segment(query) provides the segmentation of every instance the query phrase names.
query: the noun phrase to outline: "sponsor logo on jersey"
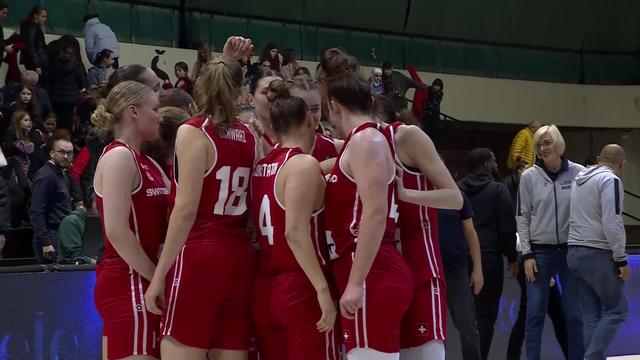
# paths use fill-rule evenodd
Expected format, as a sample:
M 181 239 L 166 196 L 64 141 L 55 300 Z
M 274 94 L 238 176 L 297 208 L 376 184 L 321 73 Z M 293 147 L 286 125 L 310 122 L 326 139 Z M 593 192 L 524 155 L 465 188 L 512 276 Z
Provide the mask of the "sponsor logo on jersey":
M 246 143 L 245 132 L 239 129 L 231 128 L 229 129 L 228 129 L 226 134 L 222 137 L 229 140 L 245 143 Z
M 328 177 L 327 182 L 332 183 L 337 183 L 338 179 L 337 175 L 333 174 Z
M 169 195 L 169 191 L 167 188 L 163 187 L 161 188 L 152 188 L 146 189 L 146 195 L 150 197 L 155 196 Z

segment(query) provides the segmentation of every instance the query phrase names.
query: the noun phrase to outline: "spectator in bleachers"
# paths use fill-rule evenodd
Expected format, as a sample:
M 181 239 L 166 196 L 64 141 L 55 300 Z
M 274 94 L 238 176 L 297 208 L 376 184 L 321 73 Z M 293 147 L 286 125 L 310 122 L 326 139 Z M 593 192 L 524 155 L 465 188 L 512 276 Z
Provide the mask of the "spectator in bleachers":
M 4 140 L 3 150 L 6 155 L 8 163 L 5 172 L 5 178 L 9 178 L 9 183 L 12 219 L 11 222 L 12 227 L 18 227 L 28 221 L 27 209 L 31 192 L 31 181 L 29 176 L 30 164 L 30 158 L 36 148 L 30 136 L 30 132 L 32 127 L 32 122 L 28 113 L 22 110 L 18 110 L 13 113 L 11 120 L 12 125 L 9 130 Z
M 4 31 L 1 24 L 8 15 L 8 5 L 4 0 L 0 0 L 0 59 L 4 59 L 4 54 L 6 53 L 8 54 L 13 53 L 14 49 L 10 46 L 17 40 L 18 36 L 15 32 L 8 38 L 6 40 L 4 37 Z
M 423 103 L 424 115 L 423 126 L 429 135 L 436 143 L 440 142 L 442 126 L 440 116 L 440 107 L 444 96 L 443 89 L 443 81 L 437 77 L 428 88 L 427 91 L 427 100 Z
M 384 91 L 384 86 L 382 80 L 382 70 L 379 68 L 374 68 L 370 77 L 368 81 L 371 88 L 372 95 L 373 94 L 382 94 Z
M 268 60 L 270 69 L 279 72 L 283 61 L 281 53 L 280 55 L 276 44 L 272 43 L 268 43 L 264 48 L 258 62 L 262 65 Z
M 48 93 L 39 83 L 39 76 L 36 72 L 27 70 L 23 73 L 21 81 L 22 85 L 26 86 L 31 90 L 39 109 L 41 119 L 45 119 L 48 118 L 49 114 L 52 110 L 52 108 Z
M 473 222 L 480 241 L 482 269 L 484 281 L 484 285 L 481 291 L 475 297 L 475 302 L 480 339 L 481 359 L 487 360 L 492 342 L 503 286 L 504 274 L 504 263 L 503 256 L 507 258 L 509 271 L 514 278 L 518 269 L 516 249 L 516 223 L 511 200 L 505 185 L 496 180 L 497 164 L 493 152 L 487 148 L 477 148 L 468 153 L 468 162 L 471 173 L 460 182 L 459 187 L 469 199 L 473 210 Z
M 96 64 L 98 54 L 105 49 L 111 50 L 113 54 L 113 65 L 115 69 L 119 67 L 120 50 L 118 41 L 116 35 L 109 26 L 101 22 L 98 17 L 98 14 L 89 14 L 84 17 L 83 21 L 85 24 L 83 33 L 85 40 L 85 50 L 89 62 Z
M 59 262 L 64 264 L 75 263 L 82 257 L 82 248 L 84 231 L 87 214 L 87 209 L 83 206 L 79 206 L 64 218 L 60 224 L 58 234 L 60 253 Z M 87 258 L 88 262 L 95 262 L 95 260 L 91 261 Z M 87 260 L 81 260 L 83 264 Z
M 48 151 L 46 145 L 49 137 L 51 137 L 57 129 L 57 120 L 54 113 L 50 113 L 48 118 L 40 125 L 34 124 L 30 134 L 34 144 L 35 149 L 30 158 L 30 170 L 29 172 L 31 178 L 49 159 Z
M 110 132 L 94 127 L 89 132 L 85 140 L 85 144 L 74 158 L 69 172 L 69 176 L 74 196 L 82 200 L 85 207 L 91 209 L 94 205 L 94 199 L 93 180 L 97 163 L 106 145 L 112 141 L 112 136 Z
M 27 19 L 21 23 L 20 34 L 25 46 L 21 51 L 20 63 L 24 65 L 27 70 L 33 70 L 40 75 L 40 80 L 43 86 L 47 87 L 47 73 L 49 61 L 45 41 L 43 28 L 47 21 L 48 16 L 46 8 L 39 6 L 34 6 L 31 10 Z
M 109 77 L 113 74 L 115 70 L 113 66 L 115 61 L 114 52 L 108 49 L 104 49 L 97 53 L 95 58 L 94 65 L 88 70 L 87 77 L 87 86 L 91 86 L 95 87 L 108 83 Z
M 32 122 L 37 123 L 41 123 L 41 112 L 37 102 L 33 98 L 33 92 L 27 87 L 23 85 L 19 85 L 18 89 L 19 89 L 17 97 L 4 112 L 7 119 L 11 119 L 14 113 L 21 110 L 28 113 Z M 9 123 L 5 122 L 0 129 L 2 135 L 6 134 L 6 130 Z
M 280 72 L 285 80 L 288 80 L 292 78 L 295 71 L 298 65 L 295 59 L 294 53 L 292 49 L 284 49 L 282 56 L 282 63 L 280 68 Z
M 58 120 L 58 128 L 65 129 L 72 134 L 75 114 L 75 108 L 80 98 L 80 90 L 86 87 L 86 75 L 82 66 L 74 51 L 73 46 L 68 45 L 63 48 L 61 53 L 52 61 L 50 77 L 51 81 L 50 86 L 51 101 Z
M 401 111 L 407 109 L 408 101 L 405 96 L 407 91 L 412 88 L 425 87 L 425 86 L 406 76 L 398 71 L 394 70 L 393 65 L 389 62 L 384 62 L 382 66 L 382 78 L 384 89 L 384 94 L 390 98 L 393 101 L 396 112 L 400 113 Z
M 158 92 L 159 107 L 176 107 L 186 111 L 190 116 L 195 116 L 197 113 L 197 106 L 195 102 L 191 96 L 183 90 L 174 88 L 175 89 L 164 89 Z
M 297 76 L 306 75 L 310 77 L 313 77 L 310 72 L 308 68 L 303 66 L 300 66 L 296 68 L 293 75 L 294 77 Z
M 184 91 L 190 95 L 194 94 L 193 93 L 193 83 L 189 77 L 188 69 L 188 65 L 184 62 L 180 61 L 181 62 L 176 63 L 174 69 L 177 80 L 173 87 L 178 88 Z
M 191 81 L 195 84 L 197 79 L 200 75 L 201 70 L 208 61 L 212 59 L 212 56 L 209 47 L 206 43 L 202 43 L 199 47 L 197 53 L 197 59 L 193 67 L 191 75 Z
M 532 121 L 526 125 L 528 126 L 518 132 L 512 141 L 507 160 L 507 168 L 513 170 L 519 158 L 520 160 L 524 162 L 525 169 L 533 166 L 534 160 L 534 150 L 533 137 L 535 133 L 541 126 L 541 121 Z
M 34 252 L 40 263 L 49 263 L 56 262 L 59 252 L 59 240 L 58 233 L 61 221 L 71 212 L 71 196 L 67 173 L 74 153 L 69 133 L 64 130 L 60 130 L 47 142 L 50 150 L 50 161 L 38 171 L 34 177 L 33 186 L 33 193 L 30 212 L 31 222 L 34 234 L 33 242 Z

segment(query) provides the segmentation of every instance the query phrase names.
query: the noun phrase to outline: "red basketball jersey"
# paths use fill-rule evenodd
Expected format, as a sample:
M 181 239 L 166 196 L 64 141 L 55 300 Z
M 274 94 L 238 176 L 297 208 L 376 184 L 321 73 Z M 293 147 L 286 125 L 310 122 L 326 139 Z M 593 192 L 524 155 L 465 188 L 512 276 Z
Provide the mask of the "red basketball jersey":
M 285 208 L 276 197 L 276 182 L 280 170 L 289 159 L 296 155 L 304 153 L 298 148 L 283 148 L 279 147 L 274 149 L 258 163 L 253 173 L 251 186 L 252 202 L 252 214 L 254 226 L 260 247 L 260 268 L 264 271 L 279 273 L 290 271 L 298 271 L 302 270 L 289 247 L 285 236 L 286 216 Z M 311 238 L 320 266 L 325 267 L 329 261 L 322 223 L 319 218 L 323 210 L 318 210 L 311 219 Z
M 437 209 L 412 204 L 398 200 L 398 226 L 400 233 L 400 240 L 403 256 L 409 267 L 417 284 L 433 278 L 439 278 L 444 279 L 444 272 L 442 264 L 438 234 L 437 219 Z M 418 169 L 410 168 L 403 164 L 403 181 L 405 188 L 420 191 L 433 190 L 433 186 Z M 395 132 L 402 122 L 395 122 L 383 130 L 390 138 L 395 138 Z
M 330 215 L 325 217 L 326 239 L 330 248 L 332 257 L 345 255 L 355 251 L 362 212 L 362 205 L 355 180 L 345 173 L 342 168 L 342 157 L 349 144 L 350 139 L 357 133 L 368 128 L 374 128 L 381 132 L 378 123 L 368 122 L 354 129 L 346 140 L 343 148 L 329 177 L 325 197 L 326 201 L 325 212 Z M 388 208 L 388 215 L 382 242 L 395 245 L 395 225 L 397 214 L 397 207 L 395 203 L 395 181 L 392 176 L 387 186 Z M 388 137 L 387 139 L 393 156 L 393 149 Z M 335 244 L 335 255 L 332 248 Z
M 320 134 L 316 133 L 315 140 L 315 144 L 311 155 L 315 158 L 320 162 L 332 158 L 336 158 L 338 155 L 333 139 Z
M 214 126 L 209 116 L 203 116 L 190 119 L 184 124 L 200 129 L 207 136 L 213 147 L 216 160 L 214 164 L 205 172 L 202 192 L 195 221 L 186 240 L 199 240 L 248 239 L 247 224 L 248 220 L 247 199 L 251 173 L 256 157 L 256 140 L 252 132 L 241 121 L 236 121 L 228 127 L 224 135 L 220 135 L 214 131 Z M 180 184 L 177 158 L 174 164 L 174 185 L 179 188 Z
M 130 151 L 135 161 L 140 176 L 140 185 L 131 193 L 131 213 L 129 217 L 129 225 L 146 254 L 152 261 L 156 262 L 158 257 L 158 251 L 160 244 L 164 241 L 168 224 L 167 217 L 167 211 L 169 191 L 166 186 L 160 168 L 147 156 L 136 152 L 126 144 L 116 140 L 105 148 L 102 156 L 115 148 L 124 147 Z M 123 266 L 130 267 L 117 253 L 106 235 L 104 216 L 103 200 L 102 195 L 96 191 L 96 202 L 103 226 L 103 240 L 105 248 L 102 258 L 103 262 L 115 261 L 121 262 Z

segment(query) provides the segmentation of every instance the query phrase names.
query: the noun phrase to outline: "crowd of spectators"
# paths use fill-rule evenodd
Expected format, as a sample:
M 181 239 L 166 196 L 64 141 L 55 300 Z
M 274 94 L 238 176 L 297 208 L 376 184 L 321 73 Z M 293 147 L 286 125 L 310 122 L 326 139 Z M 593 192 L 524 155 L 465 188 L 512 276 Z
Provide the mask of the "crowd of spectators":
M 11 228 L 32 227 L 34 232 L 34 252 L 40 262 L 89 262 L 80 251 L 85 218 L 97 215 L 93 187 L 93 177 L 99 156 L 111 139 L 110 133 L 92 126 L 90 119 L 92 113 L 116 83 L 125 80 L 137 80 L 159 92 L 162 144 L 149 144 L 144 148 L 168 173 L 172 171 L 171 150 L 177 127 L 198 110 L 192 96 L 201 68 L 212 56 L 207 44 L 200 45 L 192 69 L 183 60 L 175 64 L 176 83 L 163 82 L 149 69 L 140 65 L 119 66 L 120 51 L 116 35 L 95 13 L 84 18 L 85 52 L 92 65 L 87 71 L 81 60 L 79 42 L 72 36 L 66 35 L 46 45 L 43 29 L 47 21 L 47 9 L 36 5 L 20 24 L 20 30 L 6 38 L 0 25 L 0 51 L 9 67 L 5 86 L 0 91 L 0 234 Z M 509 358 L 519 358 L 526 324 L 528 348 L 539 351 L 540 336 L 548 301 L 559 342 L 567 358 L 584 351 L 576 344 L 577 330 L 575 310 L 569 313 L 554 282 L 557 275 L 568 278 L 562 281 L 567 289 L 572 284 L 574 299 L 580 286 L 586 291 L 590 275 L 578 286 L 565 261 L 556 264 L 551 261 L 557 253 L 565 258 L 569 224 L 571 182 L 583 168 L 564 159 L 564 141 L 555 127 L 545 127 L 540 132 L 541 122 L 533 121 L 518 133 L 509 152 L 507 167 L 514 172 L 501 182 L 493 152 L 485 147 L 469 152 L 470 174 L 459 184 L 465 200 L 462 211 L 441 211 L 440 237 L 452 240 L 442 246 L 447 279 L 463 287 L 450 287 L 449 302 L 455 325 L 460 327 L 464 359 L 487 359 L 504 279 L 504 257 L 512 275 L 518 277 L 523 299 L 517 323 L 510 342 Z M 444 96 L 442 79 L 435 79 L 429 87 L 410 66 L 410 78 L 395 69 L 391 63 L 385 61 L 380 68 L 373 68 L 369 82 L 372 94 L 387 96 L 397 115 L 408 108 L 407 90 L 416 89 L 411 108 L 420 125 L 437 143 L 440 137 L 440 105 Z M 300 75 L 315 76 L 309 69 L 297 63 L 292 48 L 281 51 L 275 43 L 266 44 L 256 63 L 247 58 L 240 60 L 245 78 L 245 89 L 238 98 L 239 117 L 249 122 L 260 119 L 262 92 L 266 87 L 262 79 L 279 78 L 287 80 Z M 555 219 L 555 224 L 533 222 L 531 212 L 547 184 L 533 177 L 535 172 L 555 185 L 557 179 L 564 179 L 559 189 L 563 195 L 553 203 L 547 198 L 549 212 L 544 216 Z M 620 149 L 608 149 L 608 160 L 600 165 L 622 170 Z M 615 265 L 624 273 L 627 261 L 618 241 Z M 8 7 L 4 0 L 0 0 L 0 24 L 7 15 Z M 516 233 L 520 234 L 524 246 L 516 251 Z M 325 134 L 332 135 L 329 123 L 322 119 Z M 551 240 L 544 238 L 545 231 L 556 228 Z M 583 245 L 603 249 L 606 243 Z M 523 188 L 534 189 L 523 199 Z M 465 286 L 470 283 L 473 289 L 465 294 Z M 607 173 L 614 181 L 619 186 L 619 178 Z M 0 249 L 4 243 L 4 236 L 0 235 Z M 615 223 L 620 218 L 608 214 Z M 585 219 L 594 214 L 581 214 Z M 541 233 L 541 238 L 528 237 Z M 582 246 L 576 238 L 572 243 Z M 562 202 L 558 215 L 558 201 Z

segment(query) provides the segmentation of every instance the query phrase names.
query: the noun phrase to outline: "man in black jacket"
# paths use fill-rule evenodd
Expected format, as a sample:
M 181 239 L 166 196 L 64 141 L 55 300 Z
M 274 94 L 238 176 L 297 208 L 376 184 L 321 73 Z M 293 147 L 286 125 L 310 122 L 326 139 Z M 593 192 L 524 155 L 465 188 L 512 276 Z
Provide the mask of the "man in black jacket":
M 0 0 L 0 60 L 4 59 L 4 53 L 12 53 L 13 49 L 10 45 L 18 38 L 18 34 L 14 33 L 7 39 L 4 38 L 4 31 L 1 24 L 8 15 L 8 5 L 4 0 Z
M 31 10 L 27 21 L 21 24 L 20 34 L 26 46 L 21 50 L 20 59 L 20 63 L 24 65 L 27 70 L 33 70 L 37 72 L 40 77 L 41 84 L 46 88 L 49 80 L 46 76 L 48 65 L 48 57 L 44 35 L 42 27 L 46 24 L 48 18 L 47 11 L 43 6 L 34 6 Z
M 495 157 L 491 150 L 484 148 L 476 148 L 469 153 L 468 157 L 471 174 L 464 178 L 459 185 L 461 189 L 470 200 L 474 213 L 473 220 L 480 242 L 484 282 L 484 286 L 479 294 L 475 298 L 478 326 L 481 348 L 481 359 L 486 360 L 488 357 L 499 306 L 499 302 L 503 287 L 504 267 L 502 256 L 507 257 L 509 270 L 514 277 L 517 272 L 516 235 L 517 229 L 513 207 L 509 193 L 505 185 L 496 181 L 497 165 Z
M 30 214 L 34 235 L 33 243 L 34 251 L 38 259 L 42 263 L 56 262 L 59 248 L 58 230 L 61 222 L 71 211 L 71 203 L 70 184 L 67 173 L 73 156 L 73 148 L 68 132 L 59 129 L 49 140 L 48 144 L 50 159 L 34 176 L 32 188 L 32 201 Z

